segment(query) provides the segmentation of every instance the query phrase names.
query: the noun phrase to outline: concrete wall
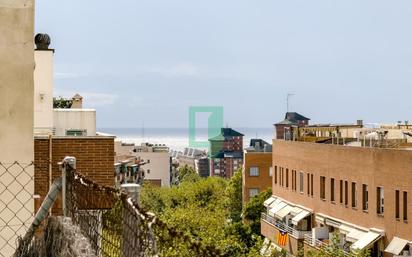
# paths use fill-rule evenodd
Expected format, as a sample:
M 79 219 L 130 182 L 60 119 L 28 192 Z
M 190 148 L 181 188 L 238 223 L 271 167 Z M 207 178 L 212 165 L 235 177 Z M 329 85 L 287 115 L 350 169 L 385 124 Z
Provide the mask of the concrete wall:
M 261 192 L 271 187 L 272 178 L 269 174 L 269 170 L 272 165 L 272 153 L 260 152 L 245 152 L 244 154 L 243 175 L 242 173 L 243 179 L 242 187 L 243 193 L 243 203 L 247 203 L 249 200 L 249 189 L 253 188 L 257 188 Z M 250 167 L 259 167 L 259 177 L 250 176 Z
M 17 160 L 25 166 L 33 161 L 33 81 L 34 59 L 33 53 L 34 45 L 34 0 L 0 0 L 0 86 L 0 148 L 0 163 L 12 163 Z M 7 170 L 1 169 L 0 198 L 0 239 L 0 256 L 10 256 L 14 250 L 9 244 L 15 245 L 15 236 L 24 233 L 22 221 L 30 222 L 34 208 L 33 201 L 33 171 L 31 167 L 27 167 L 23 173 L 20 166 L 14 166 Z M 19 180 L 28 182 L 23 189 L 12 178 L 16 177 L 20 174 Z M 23 202 L 19 201 L 14 197 L 27 200 Z M 22 207 L 24 208 L 19 213 L 15 214 Z M 4 185 L 8 186 L 6 191 Z M 5 243 L 5 239 L 10 244 Z
M 54 109 L 54 118 L 55 136 L 66 136 L 66 129 L 72 129 L 87 130 L 87 136 L 96 136 L 96 111 L 93 109 Z
M 313 210 L 317 213 L 322 213 L 362 227 L 383 229 L 386 233 L 384 240 L 386 246 L 394 236 L 409 240 L 412 240 L 412 201 L 412 151 L 390 149 L 366 148 L 309 143 L 278 140 L 273 140 L 273 166 L 288 168 L 290 170 L 297 170 L 297 191 L 292 191 L 290 187 L 288 188 L 273 184 L 273 194 L 281 197 L 295 204 L 301 205 Z M 339 180 L 348 181 L 349 187 L 349 204 L 345 206 L 339 202 L 340 193 L 339 186 Z M 375 189 L 379 186 L 384 188 L 385 204 L 384 215 L 377 214 L 377 193 Z M 362 184 L 367 184 L 369 189 L 369 207 L 367 211 L 362 211 Z M 400 205 L 401 220 L 395 219 L 395 190 L 401 190 Z M 407 205 L 409 221 L 402 221 L 403 204 L 402 191 L 408 192 L 408 201 Z M 305 176 L 309 173 L 314 175 L 313 197 L 307 194 L 307 181 Z M 326 200 L 320 199 L 320 176 L 326 176 Z M 351 182 L 356 182 L 357 191 L 356 195 L 357 207 L 351 207 Z M 330 200 L 330 178 L 335 178 L 335 203 Z M 304 193 L 299 193 L 299 175 L 300 171 L 304 172 Z M 289 177 L 291 182 L 291 171 Z
M 34 82 L 34 134 L 45 134 L 47 135 L 52 134 L 53 126 L 53 55 L 54 55 L 52 50 L 36 50 L 34 53 L 35 59 Z

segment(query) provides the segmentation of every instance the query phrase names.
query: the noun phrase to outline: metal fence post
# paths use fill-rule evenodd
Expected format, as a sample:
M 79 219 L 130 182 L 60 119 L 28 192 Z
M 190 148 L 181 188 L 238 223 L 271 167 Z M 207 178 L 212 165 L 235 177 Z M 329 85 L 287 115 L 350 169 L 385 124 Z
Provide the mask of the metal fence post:
M 76 169 L 76 158 L 74 157 L 66 156 L 61 163 L 59 163 L 62 173 L 62 204 L 63 214 L 66 218 L 68 216 L 67 209 L 66 195 L 67 183 L 67 174 L 68 170 L 69 172 L 73 169 Z

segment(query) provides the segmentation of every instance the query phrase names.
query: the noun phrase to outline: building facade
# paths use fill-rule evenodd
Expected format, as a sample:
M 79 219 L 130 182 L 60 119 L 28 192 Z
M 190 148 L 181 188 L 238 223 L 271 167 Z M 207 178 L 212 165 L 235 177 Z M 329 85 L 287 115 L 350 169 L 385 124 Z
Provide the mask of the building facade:
M 303 116 L 298 113 L 294 112 L 287 112 L 285 115 L 285 119 L 282 121 L 275 124 L 274 123 L 275 129 L 275 133 L 274 138 L 279 139 L 283 139 L 290 140 L 294 138 L 293 129 L 299 127 L 303 127 L 309 125 L 309 121 L 310 119 Z
M 271 145 L 264 141 L 260 139 L 252 139 L 249 147 L 244 150 L 243 166 L 242 179 L 242 199 L 244 204 L 248 202 L 251 198 L 255 196 L 261 192 L 266 190 L 272 186 L 272 175 L 273 171 L 272 166 L 272 150 Z
M 273 140 L 273 177 L 272 184 L 273 196 L 264 203 L 268 210 L 262 216 L 261 226 L 262 234 L 278 246 L 295 255 L 300 247 L 304 247 L 305 251 L 317 250 L 321 247 L 330 243 L 334 234 L 339 237 L 343 251 L 371 249 L 371 256 L 397 256 L 405 252 L 406 256 L 412 256 L 409 252 L 412 239 L 412 226 L 410 220 L 412 213 L 412 205 L 410 199 L 412 188 L 412 151 L 395 149 L 386 149 L 371 147 L 355 147 L 280 140 Z M 278 240 L 286 234 L 287 240 Z
M 0 87 L 0 125 L 1 129 L 0 144 L 2 150 L 0 154 L 0 161 L 4 164 L 10 164 L 16 161 L 27 167 L 24 173 L 18 164 L 8 168 L 0 167 L 0 239 L 0 256 L 12 256 L 17 237 L 25 234 L 26 224 L 30 224 L 33 215 L 34 207 L 33 195 L 34 191 L 33 170 L 28 164 L 32 163 L 34 157 L 33 148 L 33 80 L 34 59 L 33 52 L 34 46 L 33 42 L 34 32 L 34 0 L 21 0 L 19 1 L 0 1 L 0 29 L 1 33 L 0 42 L 0 76 L 1 80 Z M 26 183 L 23 191 L 20 181 L 14 180 L 17 176 Z
M 140 162 L 144 163 L 144 179 L 149 182 L 155 185 L 160 186 L 168 187 L 171 185 L 172 169 L 172 158 L 168 147 L 162 144 L 157 144 L 143 143 L 137 146 L 133 143 L 125 143 L 120 141 L 116 141 L 115 144 L 116 162 L 119 163 L 130 158 L 134 158 Z
M 210 176 L 218 176 L 230 179 L 233 175 L 234 171 L 242 167 L 243 159 L 243 137 L 244 135 L 230 128 L 222 128 L 221 132 L 218 136 L 209 139 L 210 143 L 210 150 L 209 154 L 210 166 Z
M 185 148 L 183 152 L 181 153 L 176 157 L 180 166 L 187 166 L 192 168 L 202 177 L 208 177 L 209 175 L 209 160 L 208 160 L 206 151 L 204 150 L 193 148 Z

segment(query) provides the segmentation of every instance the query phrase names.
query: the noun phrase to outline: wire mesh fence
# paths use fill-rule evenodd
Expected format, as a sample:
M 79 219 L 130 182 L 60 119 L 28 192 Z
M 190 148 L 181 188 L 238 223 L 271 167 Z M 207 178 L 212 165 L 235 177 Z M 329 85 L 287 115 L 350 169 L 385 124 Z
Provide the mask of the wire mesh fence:
M 17 162 L 11 163 L 0 163 L 0 257 L 75 256 L 117 257 L 175 256 L 226 256 L 213 245 L 208 245 L 163 222 L 152 213 L 141 209 L 137 201 L 132 199 L 123 191 L 110 187 L 100 185 L 83 175 L 73 167 L 69 165 L 63 166 L 65 172 L 59 177 L 47 169 L 47 160 L 41 165 L 36 165 L 32 163 L 25 164 Z M 77 255 L 61 253 L 63 247 L 78 242 L 80 248 L 85 246 L 91 249 L 81 249 L 82 253 Z M 63 225 L 69 227 L 69 232 L 64 231 Z M 56 218 L 51 215 L 62 215 L 67 216 Z M 66 238 L 74 235 L 78 239 Z M 50 175 L 55 179 L 51 184 Z
M 34 163 L 19 163 L 21 162 L 6 163 L 0 162 L 0 257 L 8 257 L 13 255 L 17 245 L 17 238 L 25 234 L 25 233 L 30 226 L 33 220 L 34 214 Z
M 68 216 L 72 218 L 74 224 L 78 225 L 85 236 L 89 239 L 94 250 L 97 256 L 111 257 L 124 256 L 122 257 L 143 256 L 224 256 L 217 248 L 211 245 L 206 245 L 169 226 L 156 217 L 155 215 L 140 208 L 138 202 L 127 197 L 126 193 L 107 187 L 98 185 L 75 170 L 66 170 L 67 177 L 66 206 Z

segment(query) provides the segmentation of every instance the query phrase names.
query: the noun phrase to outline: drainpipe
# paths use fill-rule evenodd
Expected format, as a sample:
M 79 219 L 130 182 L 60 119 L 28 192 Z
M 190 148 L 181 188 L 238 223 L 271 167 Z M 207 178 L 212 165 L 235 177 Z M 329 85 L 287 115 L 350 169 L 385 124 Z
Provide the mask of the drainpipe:
M 49 168 L 48 166 L 49 170 L 49 189 L 51 188 L 52 184 L 52 135 L 49 135 Z M 52 210 L 50 207 L 49 214 L 52 215 Z

